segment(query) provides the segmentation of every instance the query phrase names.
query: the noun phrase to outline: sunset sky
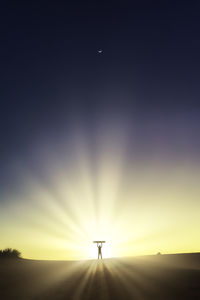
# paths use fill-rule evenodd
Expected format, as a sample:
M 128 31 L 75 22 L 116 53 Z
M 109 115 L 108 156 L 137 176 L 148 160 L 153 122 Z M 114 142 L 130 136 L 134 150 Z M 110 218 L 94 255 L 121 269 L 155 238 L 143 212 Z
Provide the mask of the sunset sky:
M 192 252 L 200 251 L 199 231 L 200 225 L 200 103 L 199 71 L 200 67 L 200 1 L 80 1 L 64 1 L 28 2 L 10 1 L 1 5 L 0 16 L 0 77 L 0 249 L 11 247 L 20 250 L 24 258 L 45 259 L 84 259 L 96 257 L 97 251 L 92 241 L 100 239 L 106 240 L 103 250 L 103 256 L 126 256 L 161 253 Z

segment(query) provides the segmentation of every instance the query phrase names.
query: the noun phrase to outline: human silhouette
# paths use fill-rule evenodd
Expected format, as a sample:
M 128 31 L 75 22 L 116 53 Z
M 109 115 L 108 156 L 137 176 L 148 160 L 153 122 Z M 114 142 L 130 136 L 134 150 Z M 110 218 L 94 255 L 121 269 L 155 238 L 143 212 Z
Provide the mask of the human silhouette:
M 92 242 L 97 244 L 98 252 L 98 259 L 102 259 L 102 247 L 104 242 L 105 244 L 105 241 L 94 241 Z
M 102 244 L 97 244 L 98 250 L 98 259 L 102 259 L 102 254 L 101 247 L 102 249 Z

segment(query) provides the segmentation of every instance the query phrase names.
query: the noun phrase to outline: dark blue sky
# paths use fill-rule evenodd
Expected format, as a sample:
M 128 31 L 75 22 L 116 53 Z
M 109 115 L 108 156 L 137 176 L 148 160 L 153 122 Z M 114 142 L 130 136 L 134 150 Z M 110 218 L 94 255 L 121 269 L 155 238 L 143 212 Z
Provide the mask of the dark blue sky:
M 188 160 L 198 159 L 200 145 L 198 141 L 200 108 L 199 104 L 200 94 L 199 76 L 200 64 L 200 1 L 128 1 L 70 1 L 44 1 L 5 1 L 0 8 L 0 37 L 1 41 L 0 54 L 0 152 L 0 187 L 5 191 L 17 180 L 13 176 L 15 162 L 20 160 L 28 164 L 36 156 L 35 147 L 43 137 L 48 138 L 48 147 L 54 147 L 64 136 L 65 141 L 71 138 L 71 128 L 73 121 L 81 127 L 84 123 L 87 139 L 92 143 L 97 125 L 106 119 L 123 121 L 125 119 L 129 120 L 129 128 L 136 140 L 135 151 L 141 155 L 152 157 L 154 150 L 162 152 L 167 148 L 171 155 L 166 159 L 172 159 L 173 155 L 177 156 L 184 155 Z M 103 49 L 103 54 L 98 54 L 98 49 Z

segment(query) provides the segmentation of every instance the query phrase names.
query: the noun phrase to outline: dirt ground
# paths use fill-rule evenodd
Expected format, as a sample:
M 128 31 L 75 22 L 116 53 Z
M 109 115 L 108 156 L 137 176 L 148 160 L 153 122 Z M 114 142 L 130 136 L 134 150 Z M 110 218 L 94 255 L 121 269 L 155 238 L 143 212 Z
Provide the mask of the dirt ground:
M 170 299 L 200 299 L 200 254 L 178 254 L 174 255 L 161 255 L 131 258 L 125 258 L 107 259 L 100 261 L 91 260 L 85 261 L 46 261 L 20 260 L 0 260 L 0 299 L 5 300 L 9 299 L 16 300 L 42 300 L 46 299 L 51 300 L 74 300 L 78 299 L 85 300 L 112 299 L 116 300 L 141 299 Z

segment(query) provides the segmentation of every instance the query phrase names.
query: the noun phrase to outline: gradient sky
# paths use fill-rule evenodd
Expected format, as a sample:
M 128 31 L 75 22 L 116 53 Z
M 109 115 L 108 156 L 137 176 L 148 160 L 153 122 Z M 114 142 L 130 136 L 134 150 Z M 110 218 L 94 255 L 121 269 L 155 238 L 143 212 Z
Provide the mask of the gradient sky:
M 146 254 L 199 251 L 200 205 L 200 141 L 199 137 L 200 123 L 200 74 L 200 1 L 79 1 L 63 2 L 57 1 L 10 1 L 1 4 L 0 15 L 0 104 L 0 248 L 11 247 L 19 249 L 24 257 L 42 259 L 77 259 L 94 257 L 96 253 L 91 241 L 105 238 L 104 252 L 106 256 L 120 256 Z

